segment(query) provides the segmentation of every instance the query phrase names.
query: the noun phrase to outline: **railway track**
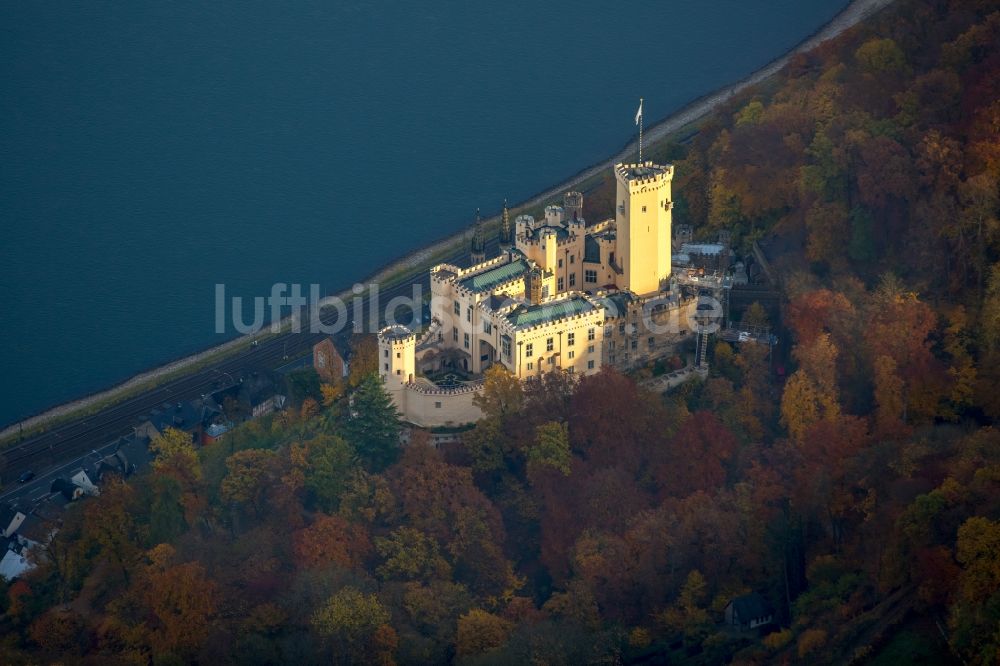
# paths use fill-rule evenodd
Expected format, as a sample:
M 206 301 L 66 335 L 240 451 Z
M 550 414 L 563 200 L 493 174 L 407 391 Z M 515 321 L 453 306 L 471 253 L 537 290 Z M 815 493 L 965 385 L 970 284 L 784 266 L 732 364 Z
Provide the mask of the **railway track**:
M 199 397 L 203 394 L 227 386 L 253 371 L 269 370 L 279 367 L 288 359 L 302 355 L 327 334 L 284 332 L 206 367 L 176 378 L 133 397 L 126 398 L 95 413 L 58 426 L 5 449 L 2 453 L 5 463 L 0 479 L 5 483 L 19 477 L 23 472 L 53 465 L 131 433 L 142 417 L 163 404 L 181 402 Z M 425 289 L 429 287 L 428 276 L 424 273 L 419 277 L 379 292 L 379 304 L 384 307 L 393 297 L 410 293 L 413 284 L 422 284 Z M 462 261 L 467 255 L 465 249 L 441 260 L 452 264 Z M 321 313 L 321 321 L 328 326 L 336 323 L 337 312 Z M 370 318 L 371 298 L 365 297 L 363 301 L 364 322 Z M 487 250 L 496 253 L 498 244 L 493 239 Z M 344 335 L 349 333 L 349 327 L 345 327 Z

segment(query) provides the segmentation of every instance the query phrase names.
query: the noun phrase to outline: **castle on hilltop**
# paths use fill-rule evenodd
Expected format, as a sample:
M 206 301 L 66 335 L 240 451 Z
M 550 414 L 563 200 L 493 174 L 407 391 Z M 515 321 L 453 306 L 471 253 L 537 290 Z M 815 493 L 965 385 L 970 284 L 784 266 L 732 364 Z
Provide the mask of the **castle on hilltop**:
M 406 421 L 425 427 L 463 424 L 481 417 L 472 399 L 482 385 L 482 372 L 498 363 L 521 379 L 556 370 L 580 375 L 597 373 L 606 364 L 625 371 L 676 351 L 678 343 L 691 333 L 681 309 L 694 303 L 692 295 L 684 296 L 672 276 L 672 166 L 644 163 L 614 165 L 617 188 L 615 217 L 588 226 L 583 217 L 583 194 L 567 192 L 562 206 L 547 206 L 542 220 L 519 214 L 512 227 L 505 203 L 501 220 L 498 256 L 486 260 L 486 241 L 478 219 L 471 247 L 472 265 L 465 269 L 445 263 L 431 268 L 431 323 L 419 336 L 405 326 L 390 326 L 379 331 L 379 371 L 386 388 Z

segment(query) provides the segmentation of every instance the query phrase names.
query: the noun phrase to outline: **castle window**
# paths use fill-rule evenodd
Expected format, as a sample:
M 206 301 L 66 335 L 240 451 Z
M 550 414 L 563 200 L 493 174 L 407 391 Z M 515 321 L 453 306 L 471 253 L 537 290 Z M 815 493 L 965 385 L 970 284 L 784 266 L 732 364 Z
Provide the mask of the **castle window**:
M 646 211 L 646 206 L 642 206 L 642 212 L 645 213 Z
M 569 346 L 573 346 L 575 342 L 575 332 L 569 332 L 567 335 L 567 345 Z
M 572 272 L 569 276 L 569 286 L 571 287 L 575 286 L 576 282 L 576 274 Z
M 558 260 L 558 268 L 562 268 L 563 266 L 563 260 L 564 259 L 560 258 Z
M 457 342 L 458 340 L 458 329 L 456 328 L 453 329 L 453 341 Z
M 572 350 L 568 352 L 568 358 L 571 359 L 575 358 L 575 351 L 572 351 Z
M 548 352 L 552 352 L 554 348 L 554 338 L 550 337 L 548 337 L 546 343 L 546 351 Z
M 549 287 L 548 285 L 544 285 L 542 289 L 542 298 L 547 298 L 549 295 Z
M 550 356 L 548 359 L 549 366 L 550 365 L 554 365 L 555 363 L 556 357 L 554 356 Z
M 387 363 L 385 363 L 384 366 L 385 371 L 388 371 L 389 369 L 389 364 Z
M 575 263 L 575 254 L 571 254 L 569 257 L 569 262 L 571 265 Z
M 588 329 L 587 340 L 592 342 L 595 338 L 595 328 L 590 328 Z
M 573 374 L 575 372 L 575 368 L 571 366 L 571 367 L 568 368 L 567 371 L 569 374 Z
M 461 305 L 459 301 L 455 301 L 454 304 L 454 314 L 460 316 L 461 314 Z
M 588 369 L 594 369 L 595 363 L 593 360 L 589 360 L 587 365 Z
M 648 339 L 648 345 L 651 350 L 654 347 L 655 343 L 655 339 L 652 335 Z
M 464 335 L 464 346 L 466 349 L 470 348 L 470 335 L 466 332 Z
M 625 331 L 625 323 L 623 322 L 619 324 L 619 333 L 624 333 Z
M 525 345 L 525 357 L 530 359 L 533 355 L 533 343 L 529 343 Z
M 595 349 L 595 346 L 593 345 L 589 345 L 588 348 L 588 353 L 594 353 Z
M 396 372 L 397 375 L 401 375 L 402 374 L 401 369 L 397 369 Z
M 590 283 L 597 284 L 597 270 L 586 269 L 585 272 L 585 282 Z
M 442 408 L 442 403 L 440 402 L 435 402 L 435 408 L 439 409 Z
M 637 348 L 637 342 L 636 340 L 632 340 L 631 343 L 631 348 L 632 350 L 636 350 Z
M 390 350 L 386 349 L 384 351 L 384 355 L 387 359 L 389 356 L 389 351 Z
M 399 352 L 396 353 L 396 359 L 401 358 L 401 353 Z
M 533 370 L 534 366 L 534 363 L 532 362 L 528 362 L 527 365 L 527 369 L 529 370 Z
M 473 307 L 469 306 L 466 311 L 466 317 L 467 321 L 471 322 L 472 320 L 472 308 Z
M 483 325 L 484 327 L 484 333 L 489 334 L 491 334 L 492 330 L 492 326 L 491 322 L 487 321 L 485 321 Z
M 562 277 L 558 277 L 557 280 L 557 290 L 560 291 L 564 290 L 564 278 Z
M 511 341 L 510 336 L 504 335 L 501 338 L 501 354 L 503 359 L 510 361 L 511 353 Z

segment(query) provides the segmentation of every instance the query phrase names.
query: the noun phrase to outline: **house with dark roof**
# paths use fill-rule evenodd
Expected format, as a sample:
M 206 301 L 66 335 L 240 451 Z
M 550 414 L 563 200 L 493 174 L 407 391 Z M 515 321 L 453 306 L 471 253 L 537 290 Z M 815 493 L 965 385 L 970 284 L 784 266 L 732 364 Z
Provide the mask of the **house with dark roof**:
M 174 403 L 163 403 L 160 407 L 153 410 L 139 423 L 135 430 L 137 436 L 146 437 L 151 440 L 161 435 L 168 428 L 173 428 L 191 434 L 193 441 L 201 443 L 204 428 L 221 415 L 222 411 L 215 399 L 211 395 L 193 400 Z
M 94 478 L 97 483 L 102 483 L 114 476 L 123 480 L 128 478 L 134 470 L 134 465 L 130 463 L 127 456 L 121 447 L 121 441 L 117 450 L 101 459 L 95 463 L 94 472 Z
M 66 502 L 77 500 L 85 494 L 84 489 L 73 483 L 69 480 L 61 478 L 57 478 L 52 483 L 50 487 L 50 493 L 54 494 L 65 499 Z
M 19 528 L 26 518 L 26 514 L 16 507 L 4 505 L 0 509 L 0 534 L 5 538 L 10 538 Z
M 287 401 L 286 397 L 279 392 L 276 382 L 268 372 L 252 372 L 238 383 L 212 393 L 212 398 L 220 405 L 234 404 L 243 418 L 257 418 L 273 411 L 284 409 Z M 239 420 L 238 415 L 228 413 L 215 419 L 215 423 L 224 423 L 226 419 Z
M 732 598 L 726 606 L 724 611 L 725 623 L 727 627 L 742 631 L 758 628 L 772 623 L 774 618 L 774 611 L 767 599 L 756 592 Z

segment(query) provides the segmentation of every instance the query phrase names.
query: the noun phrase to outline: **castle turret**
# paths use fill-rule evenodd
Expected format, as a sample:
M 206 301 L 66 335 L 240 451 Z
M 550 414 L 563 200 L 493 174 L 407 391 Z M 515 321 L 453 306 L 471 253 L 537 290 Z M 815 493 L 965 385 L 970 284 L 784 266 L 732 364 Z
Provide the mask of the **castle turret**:
M 565 212 L 562 207 L 554 205 L 545 206 L 545 224 L 548 226 L 560 226 L 565 219 Z
M 525 283 L 525 298 L 531 304 L 537 304 L 541 302 L 542 296 L 542 272 L 537 266 L 533 266 L 524 276 Z
M 471 245 L 471 265 L 476 265 L 484 262 L 486 257 L 485 252 L 485 233 L 484 226 L 481 219 L 479 209 L 477 209 L 474 233 Z
M 508 251 L 514 246 L 514 231 L 511 224 L 506 198 L 503 205 L 499 237 L 499 244 L 501 253 Z
M 413 381 L 415 369 L 415 356 L 416 336 L 408 327 L 400 325 L 396 325 L 381 329 L 378 334 L 379 375 L 387 391 L 400 411 L 405 413 L 405 385 Z
M 571 191 L 564 194 L 563 207 L 565 220 L 569 222 L 583 220 L 583 194 L 576 191 Z

